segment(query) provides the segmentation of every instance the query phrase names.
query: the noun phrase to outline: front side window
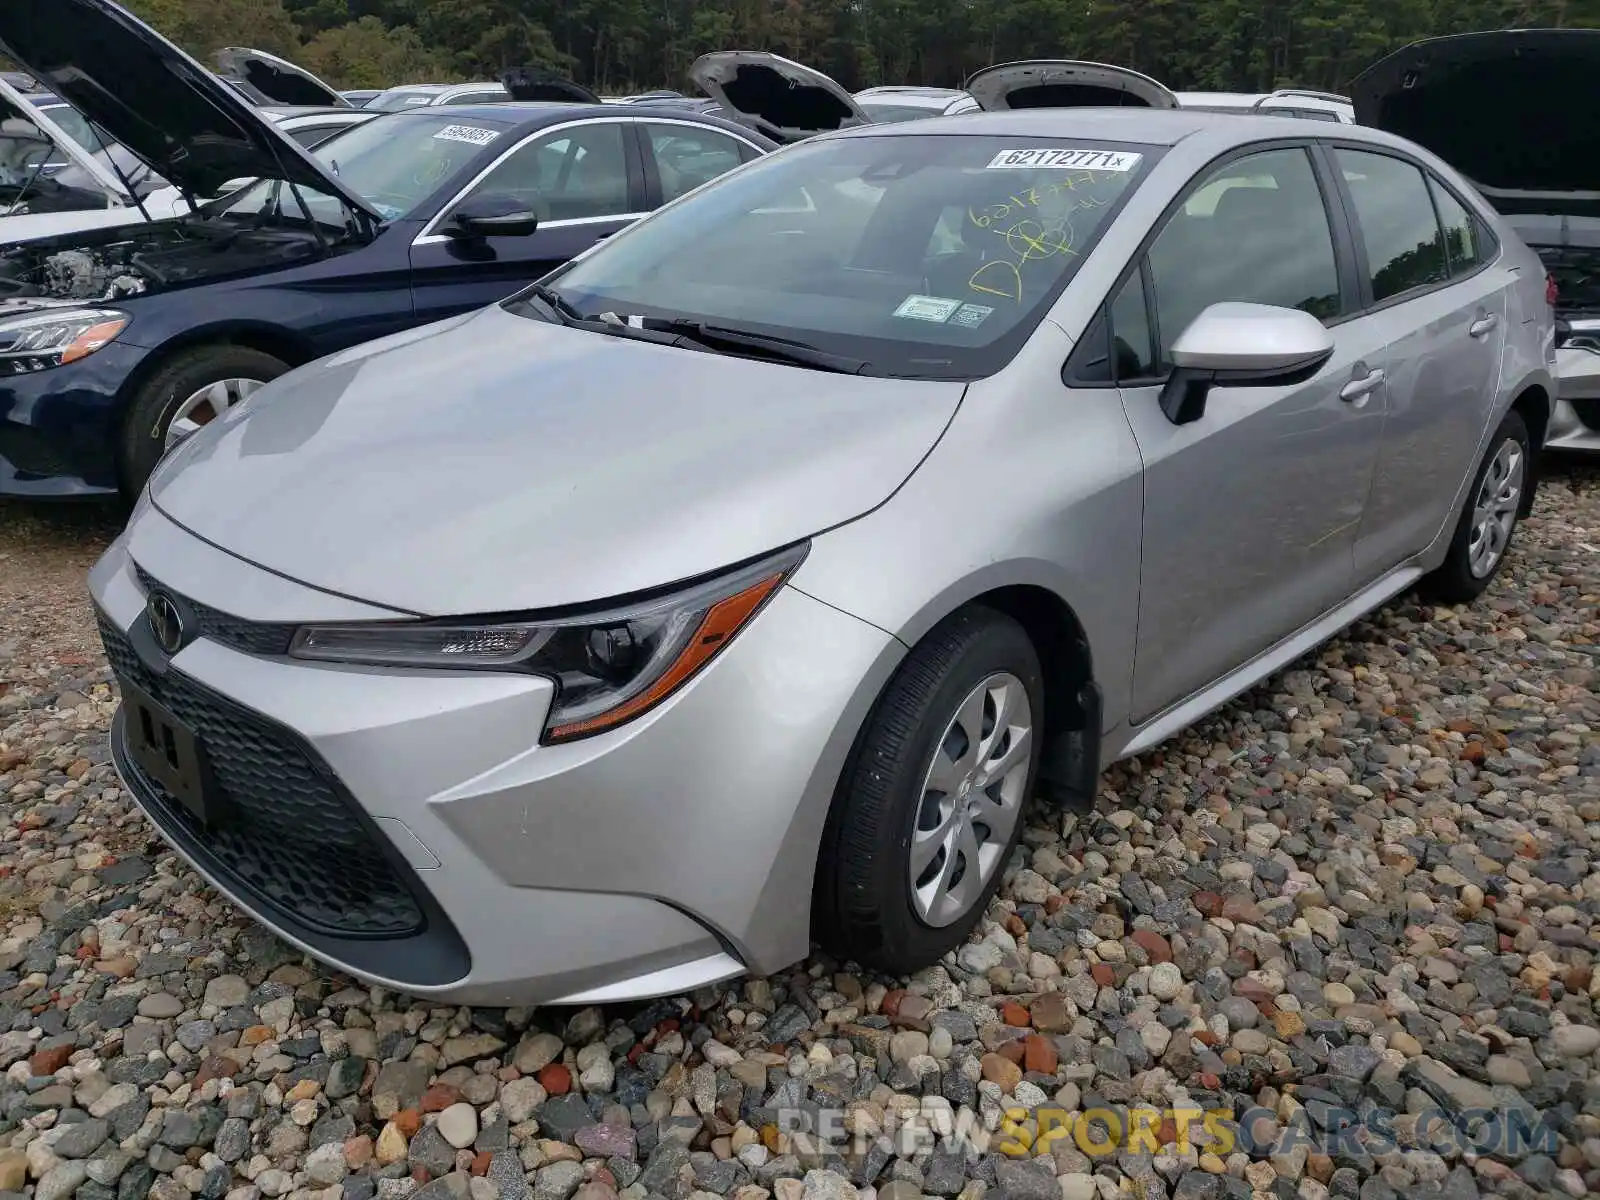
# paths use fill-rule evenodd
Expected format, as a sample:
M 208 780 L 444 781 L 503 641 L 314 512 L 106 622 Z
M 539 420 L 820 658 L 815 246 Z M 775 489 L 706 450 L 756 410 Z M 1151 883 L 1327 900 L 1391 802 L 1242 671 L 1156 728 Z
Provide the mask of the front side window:
M 1211 172 L 1171 218 L 1151 246 L 1147 260 L 1154 289 L 1162 371 L 1170 362 L 1171 344 L 1206 307 L 1219 302 L 1248 302 L 1300 309 L 1326 321 L 1340 315 L 1341 303 L 1336 256 L 1327 211 L 1308 152 L 1302 148 L 1268 151 L 1239 158 Z
M 1355 210 L 1356 221 L 1365 246 L 1373 299 L 1382 302 L 1412 290 L 1439 284 L 1448 278 L 1444 240 L 1424 175 L 1418 167 L 1388 155 L 1337 148 L 1335 153 Z
M 658 319 L 682 319 L 790 338 L 833 354 L 866 361 L 868 374 L 970 379 L 993 373 L 1022 345 L 1162 151 L 1154 146 L 994 136 L 911 135 L 854 137 L 795 144 L 743 171 L 719 177 L 688 201 L 646 219 L 579 261 L 553 282 L 563 298 L 588 316 L 608 312 Z
M 641 125 L 656 163 L 661 184 L 663 203 L 669 202 L 738 166 L 743 162 L 742 144 L 730 136 L 714 130 L 648 122 Z
M 630 211 L 623 123 L 612 121 L 568 127 L 527 142 L 496 167 L 470 194 L 470 198 L 490 196 L 507 200 L 539 214 L 541 221 L 593 219 L 623 215 Z

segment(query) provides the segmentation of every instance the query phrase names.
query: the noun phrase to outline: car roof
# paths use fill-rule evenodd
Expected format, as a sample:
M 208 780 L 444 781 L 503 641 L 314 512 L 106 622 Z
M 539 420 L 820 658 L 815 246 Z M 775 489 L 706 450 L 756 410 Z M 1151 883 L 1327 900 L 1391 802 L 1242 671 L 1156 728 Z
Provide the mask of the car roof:
M 1207 134 L 1208 146 L 1221 150 L 1230 145 L 1247 145 L 1278 137 L 1330 137 L 1336 128 L 1338 136 L 1416 151 L 1411 144 L 1375 129 L 1356 125 L 1337 125 L 1300 117 L 1262 114 L 1259 118 L 1243 123 L 1235 115 L 1190 109 L 1112 108 L 1079 107 L 967 113 L 912 122 L 867 125 L 820 135 L 824 138 L 875 136 L 909 137 L 967 135 L 1031 136 L 1058 140 L 1072 138 L 1145 144 L 1157 147 L 1171 147 L 1194 135 Z
M 284 119 L 305 116 L 350 114 L 365 111 L 344 106 L 334 106 L 309 105 L 305 106 L 264 106 L 259 110 L 273 119 Z
M 772 146 L 771 142 L 758 132 L 714 113 L 706 113 L 668 103 L 594 104 L 548 101 L 506 101 L 448 106 L 448 117 L 493 123 L 504 128 L 531 131 L 547 125 L 592 118 L 620 119 L 639 119 L 647 117 L 693 123 L 732 133 L 761 145 Z M 383 114 L 375 119 L 390 120 L 440 119 L 440 106 L 419 106 Z

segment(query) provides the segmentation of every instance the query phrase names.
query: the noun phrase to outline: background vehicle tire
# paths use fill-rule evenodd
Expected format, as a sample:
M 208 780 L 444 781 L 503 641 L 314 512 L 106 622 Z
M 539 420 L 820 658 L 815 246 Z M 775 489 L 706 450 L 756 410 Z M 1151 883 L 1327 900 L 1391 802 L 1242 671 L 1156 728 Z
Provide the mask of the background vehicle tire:
M 1444 563 L 1423 580 L 1421 590 L 1427 598 L 1446 603 L 1464 603 L 1480 596 L 1503 563 L 1533 479 L 1529 433 L 1520 414 L 1509 411 L 1489 441 L 1487 451 L 1470 488 Z
M 931 964 L 964 941 L 987 907 L 1019 837 L 1037 773 L 1044 717 L 1042 672 L 1036 652 L 1024 629 L 1007 615 L 974 606 L 950 616 L 913 649 L 876 704 L 854 746 L 838 785 L 823 837 L 816 886 L 814 921 L 818 940 L 835 955 L 881 970 L 905 974 Z
M 272 356 L 245 346 L 223 344 L 193 347 L 179 352 L 160 366 L 134 393 L 124 418 L 119 455 L 124 494 L 135 498 L 166 449 L 168 435 L 176 421 L 197 427 L 253 391 L 288 371 L 289 365 Z

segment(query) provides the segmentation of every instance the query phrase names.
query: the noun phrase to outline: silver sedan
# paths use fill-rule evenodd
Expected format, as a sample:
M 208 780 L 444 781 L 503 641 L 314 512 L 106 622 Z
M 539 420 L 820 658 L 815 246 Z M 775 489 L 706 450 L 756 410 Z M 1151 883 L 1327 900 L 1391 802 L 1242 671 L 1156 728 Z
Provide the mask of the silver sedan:
M 1466 603 L 1488 587 L 1531 500 L 1552 397 L 1553 319 L 1539 262 L 1465 180 L 1434 155 L 1377 130 L 1304 120 L 1129 109 L 997 112 L 863 127 L 802 142 L 702 186 L 504 303 L 334 355 L 281 377 L 171 452 L 90 583 L 123 695 L 111 746 L 121 775 L 161 833 L 218 888 L 289 941 L 357 976 L 420 995 L 476 1004 L 591 1002 L 661 994 L 794 963 L 817 941 L 839 956 L 898 973 L 935 963 L 968 936 L 1013 857 L 1027 804 L 1092 805 L 1102 764 L 1147 750 L 1407 588 Z

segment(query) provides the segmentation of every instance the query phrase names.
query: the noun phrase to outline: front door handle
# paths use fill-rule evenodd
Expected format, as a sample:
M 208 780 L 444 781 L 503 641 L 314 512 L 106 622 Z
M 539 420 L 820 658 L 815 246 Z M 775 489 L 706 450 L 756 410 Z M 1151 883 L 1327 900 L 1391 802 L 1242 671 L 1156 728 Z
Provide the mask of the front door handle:
M 1385 382 L 1385 372 L 1380 368 L 1370 370 L 1365 376 L 1348 381 L 1341 390 L 1340 395 L 1343 400 L 1354 403 L 1360 407 L 1370 395 Z
M 1474 338 L 1483 338 L 1497 326 L 1497 318 L 1493 313 L 1479 317 L 1469 328 L 1469 335 Z

